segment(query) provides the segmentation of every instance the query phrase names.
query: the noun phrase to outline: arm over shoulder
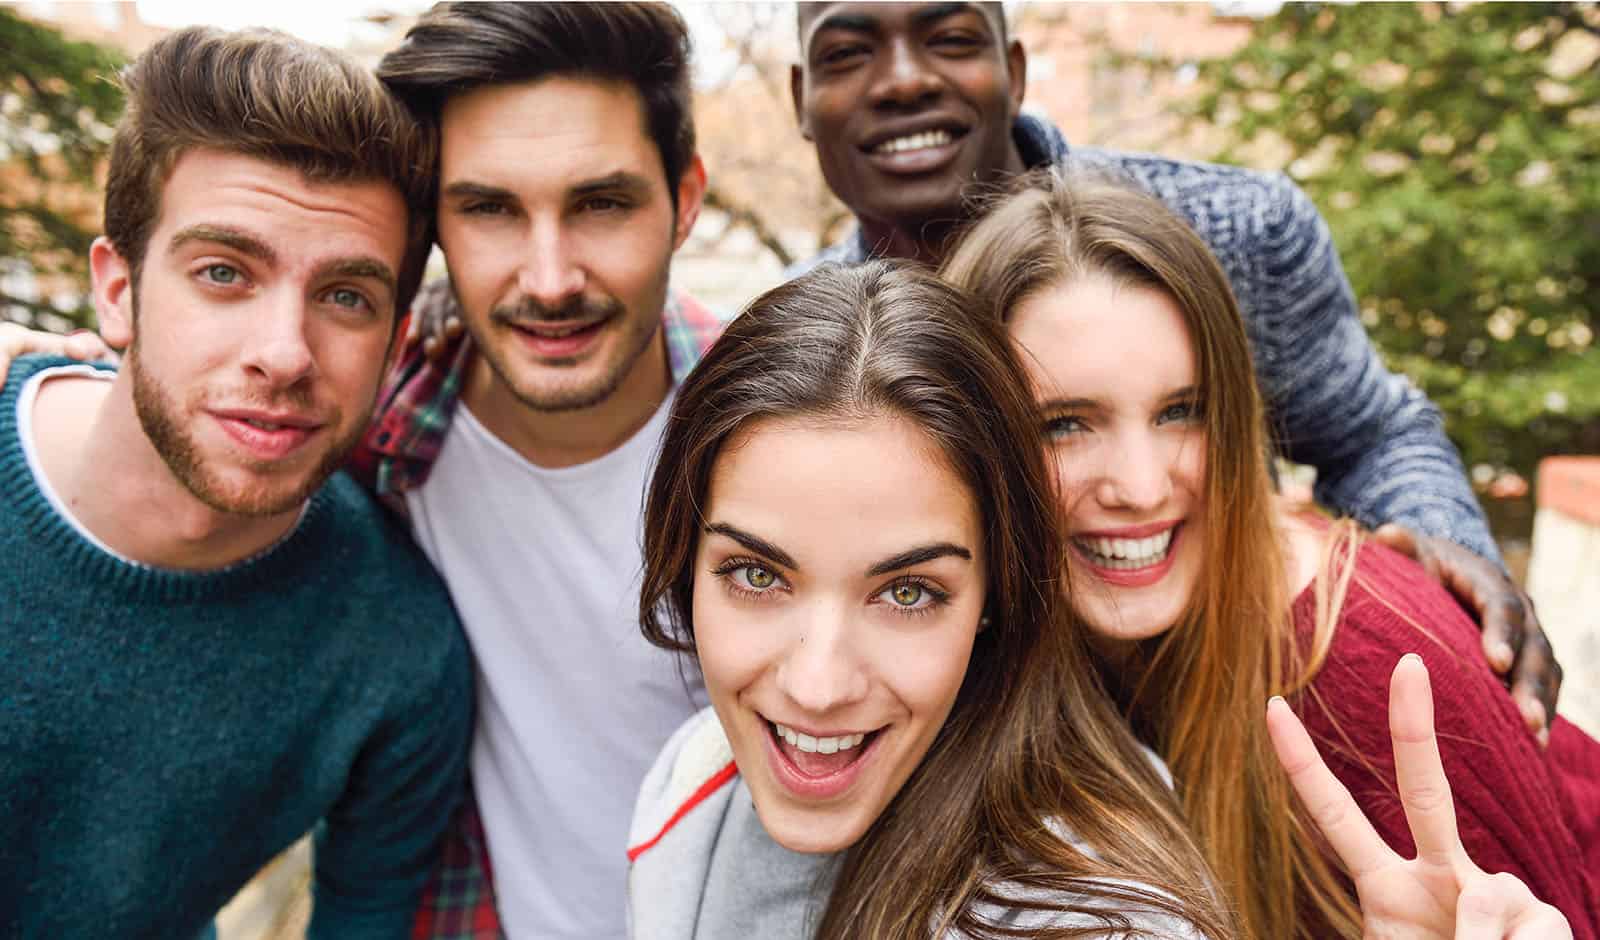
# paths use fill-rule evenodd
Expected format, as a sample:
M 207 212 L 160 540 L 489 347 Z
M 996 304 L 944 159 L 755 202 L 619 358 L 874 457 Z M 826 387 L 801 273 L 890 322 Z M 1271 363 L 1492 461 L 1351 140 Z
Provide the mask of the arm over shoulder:
M 1291 181 L 1281 175 L 1260 177 L 1261 206 L 1249 215 L 1248 238 L 1239 245 L 1251 255 L 1240 266 L 1250 274 L 1234 284 L 1257 346 L 1257 367 L 1270 413 L 1288 457 L 1318 468 L 1317 499 L 1371 527 L 1393 521 L 1423 533 L 1449 538 L 1494 561 L 1499 556 L 1436 406 L 1406 378 L 1388 371 L 1369 339 L 1326 223 L 1311 200 Z

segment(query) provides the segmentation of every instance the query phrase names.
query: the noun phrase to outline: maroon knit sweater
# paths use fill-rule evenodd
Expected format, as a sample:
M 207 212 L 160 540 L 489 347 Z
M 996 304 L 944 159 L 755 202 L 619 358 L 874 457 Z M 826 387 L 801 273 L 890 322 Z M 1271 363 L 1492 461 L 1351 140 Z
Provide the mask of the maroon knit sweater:
M 1504 686 L 1488 668 L 1476 623 L 1418 564 L 1382 546 L 1368 542 L 1358 553 L 1357 567 L 1326 663 L 1297 707 L 1329 765 L 1392 847 L 1408 857 L 1416 851 L 1396 789 L 1386 710 L 1390 676 L 1401 655 L 1418 652 L 1429 668 L 1435 706 L 1435 720 L 1443 761 L 1453 793 L 1461 838 L 1472 859 L 1487 872 L 1509 871 L 1524 881 L 1538 898 L 1563 910 L 1578 940 L 1600 940 L 1600 744 L 1560 717 L 1553 724 L 1549 747 L 1542 752 L 1526 729 Z M 1294 620 L 1301 640 L 1308 640 L 1314 625 L 1314 593 L 1309 587 L 1294 602 Z

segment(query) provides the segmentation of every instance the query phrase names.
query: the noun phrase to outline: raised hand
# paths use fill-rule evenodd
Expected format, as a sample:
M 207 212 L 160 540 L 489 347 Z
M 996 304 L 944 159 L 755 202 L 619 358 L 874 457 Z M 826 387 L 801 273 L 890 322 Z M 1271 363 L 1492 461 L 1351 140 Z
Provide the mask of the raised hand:
M 1443 769 L 1434 728 L 1431 689 L 1426 668 L 1418 655 L 1403 656 L 1393 673 L 1390 692 L 1390 725 L 1398 787 L 1418 855 L 1413 859 L 1402 858 L 1384 842 L 1350 794 L 1326 766 L 1300 722 L 1283 700 L 1275 697 L 1266 709 L 1269 733 L 1280 761 L 1313 819 L 1345 865 L 1356 887 L 1363 917 L 1364 937 L 1379 940 L 1570 940 L 1573 932 L 1560 910 L 1538 901 L 1521 881 L 1508 873 L 1486 874 L 1471 861 L 1459 838 L 1450 787 Z

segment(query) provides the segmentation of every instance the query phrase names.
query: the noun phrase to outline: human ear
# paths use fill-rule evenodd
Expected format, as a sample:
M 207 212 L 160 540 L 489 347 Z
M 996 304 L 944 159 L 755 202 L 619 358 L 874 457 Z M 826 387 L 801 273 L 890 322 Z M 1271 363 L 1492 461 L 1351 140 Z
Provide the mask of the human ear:
M 674 236 L 674 250 L 682 246 L 690 233 L 699 214 L 707 187 L 707 175 L 701 158 L 697 152 L 681 174 L 677 186 L 677 211 Z
M 132 342 L 134 332 L 133 303 L 134 299 L 131 266 L 107 237 L 99 236 L 92 243 L 90 254 L 91 290 L 101 335 L 108 344 L 115 348 L 123 348 Z
M 808 141 L 814 141 L 804 106 L 804 75 L 802 67 L 795 63 L 790 70 L 791 97 L 797 120 L 798 127 L 803 138 Z
M 1020 41 L 1014 39 L 1009 42 L 1006 51 L 1008 67 L 1009 96 L 1013 118 L 1019 113 L 1025 96 L 1027 63 L 1025 50 Z

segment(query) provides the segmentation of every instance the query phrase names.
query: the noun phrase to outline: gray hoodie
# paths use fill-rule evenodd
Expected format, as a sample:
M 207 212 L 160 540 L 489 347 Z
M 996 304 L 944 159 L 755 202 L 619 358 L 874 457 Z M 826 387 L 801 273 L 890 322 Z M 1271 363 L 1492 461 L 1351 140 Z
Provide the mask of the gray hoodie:
M 839 856 L 797 854 L 775 843 L 761 825 L 748 790 L 733 763 L 732 750 L 712 709 L 706 708 L 686 722 L 669 740 L 644 781 L 634 810 L 629 839 L 628 909 L 631 940 L 809 940 L 831 891 Z M 1155 911 L 1124 911 L 1140 936 L 1170 940 L 1199 940 L 1200 934 L 1189 924 Z M 993 922 L 1022 927 L 1087 926 L 1093 923 L 1083 916 L 988 908 L 980 912 Z M 1062 830 L 1062 836 L 1084 852 L 1093 851 Z M 943 940 L 964 940 L 955 934 Z

